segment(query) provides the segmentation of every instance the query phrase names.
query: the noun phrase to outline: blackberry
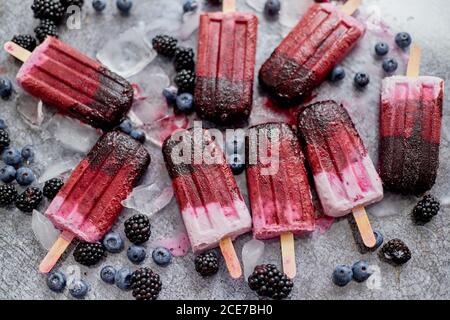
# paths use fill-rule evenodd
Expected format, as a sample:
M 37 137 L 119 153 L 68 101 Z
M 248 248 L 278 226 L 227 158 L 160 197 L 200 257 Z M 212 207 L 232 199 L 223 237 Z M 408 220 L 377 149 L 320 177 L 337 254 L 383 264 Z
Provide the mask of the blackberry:
M 17 196 L 17 192 L 14 186 L 10 185 L 1 185 L 0 188 L 0 207 L 4 207 L 13 204 Z
M 2 150 L 10 145 L 10 140 L 9 135 L 7 131 L 3 129 L 0 129 L 0 151 L 2 151 Z
M 178 40 L 170 36 L 166 35 L 157 35 L 152 41 L 153 48 L 155 49 L 158 54 L 171 58 L 174 56 L 176 49 L 178 41 Z
M 46 20 L 41 20 L 39 26 L 35 28 L 35 29 L 36 38 L 42 43 L 47 37 L 48 36 L 52 36 L 58 38 L 58 33 L 56 25 L 54 22 L 48 19 L 44 19 Z
M 15 35 L 12 39 L 11 41 L 31 52 L 32 51 L 36 48 L 37 45 L 36 40 L 32 35 L 27 34 L 25 35 Z
M 62 187 L 63 187 L 64 183 L 61 178 L 53 178 L 53 179 L 46 181 L 43 189 L 43 193 L 45 197 L 51 200 L 55 198 L 55 197 Z
M 18 196 L 16 200 L 16 207 L 21 211 L 26 213 L 30 213 L 39 206 L 43 198 L 43 196 L 42 192 L 39 188 L 33 187 L 31 187 L 26 189 L 23 193 Z
M 195 67 L 194 54 L 194 52 L 192 48 L 179 47 L 176 50 L 174 60 L 174 65 L 177 72 L 178 72 L 184 69 L 194 71 Z
M 396 265 L 403 265 L 411 259 L 411 254 L 410 250 L 402 240 L 398 239 L 391 240 L 383 246 L 380 252 L 381 257 L 385 259 L 386 261 L 394 263 Z
M 104 246 L 100 242 L 96 243 L 80 242 L 75 249 L 73 254 L 75 261 L 83 265 L 88 266 L 92 266 L 96 264 L 101 260 L 106 257 L 106 252 Z
M 413 210 L 413 216 L 416 221 L 416 222 L 425 223 L 430 222 L 434 216 L 436 216 L 439 212 L 440 208 L 440 204 L 438 200 L 431 195 L 426 195 L 415 207 Z
M 74 5 L 75 6 L 79 6 L 77 7 L 82 8 L 84 4 L 84 0 L 60 0 L 60 1 L 66 11 L 67 9 L 67 8 Z
M 176 76 L 174 80 L 175 84 L 177 85 L 179 93 L 183 93 L 187 92 L 189 93 L 193 93 L 195 82 L 195 75 L 193 71 L 189 70 L 181 70 Z
M 134 296 L 136 300 L 155 300 L 157 299 L 162 287 L 162 283 L 158 274 L 153 272 L 150 268 L 144 267 L 137 270 L 132 274 L 131 279 L 131 286 L 133 298 Z
M 198 273 L 204 277 L 209 276 L 211 276 L 217 273 L 219 268 L 218 265 L 218 260 L 217 255 L 213 252 L 209 252 L 196 256 L 195 261 L 195 268 Z
M 137 244 L 141 244 L 146 242 L 150 238 L 151 232 L 150 228 L 151 226 L 148 217 L 142 214 L 137 214 L 126 220 L 124 224 L 125 228 L 125 233 L 127 237 L 132 243 Z
M 38 19 L 48 19 L 56 23 L 60 23 L 65 13 L 65 9 L 59 0 L 34 0 L 33 4 L 31 7 L 34 13 L 34 17 Z
M 283 273 L 279 271 L 275 265 L 268 264 L 270 265 L 260 265 L 256 267 L 252 275 L 248 277 L 248 281 L 250 288 L 254 291 L 256 291 L 259 296 L 264 297 L 280 300 L 288 297 L 293 287 L 293 282 Z

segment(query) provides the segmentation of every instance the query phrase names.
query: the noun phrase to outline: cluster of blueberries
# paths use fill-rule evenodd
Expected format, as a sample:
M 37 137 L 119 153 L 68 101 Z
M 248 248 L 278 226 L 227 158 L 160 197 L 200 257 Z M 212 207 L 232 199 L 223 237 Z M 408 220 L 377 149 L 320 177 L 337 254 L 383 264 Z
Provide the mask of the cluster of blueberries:
M 116 0 L 116 5 L 119 10 L 124 13 L 129 13 L 133 5 L 133 1 L 131 0 Z M 93 8 L 97 11 L 102 11 L 106 8 L 107 4 L 107 0 L 92 0 L 92 4 Z
M 396 45 L 402 49 L 406 49 L 410 46 L 412 42 L 412 38 L 409 34 L 405 32 L 401 32 L 396 35 L 395 39 Z M 358 72 L 354 78 L 355 85 L 359 88 L 363 88 L 367 86 L 370 82 L 370 76 L 366 73 L 362 72 Z M 330 81 L 335 82 L 342 81 L 345 77 L 345 70 L 340 64 L 334 68 L 329 77 Z M 382 66 L 385 72 L 390 74 L 396 71 L 398 67 L 398 62 L 393 58 L 385 58 L 383 61 Z M 384 42 L 378 42 L 375 47 L 375 54 L 379 57 L 384 57 L 389 53 L 390 49 L 388 44 Z
M 133 271 L 128 267 L 123 267 L 118 269 L 110 265 L 105 265 L 100 272 L 100 277 L 106 284 L 114 284 L 120 289 L 125 291 L 130 290 L 131 283 L 130 283 Z M 106 250 L 111 253 L 119 253 L 123 251 L 124 247 L 124 242 L 120 235 L 116 232 L 110 232 L 103 238 L 103 244 Z M 59 293 L 63 292 L 67 285 L 66 275 L 60 271 L 52 271 L 47 277 L 47 286 L 53 291 Z M 152 255 L 152 259 L 158 266 L 165 267 L 171 263 L 173 258 L 172 253 L 167 249 L 163 247 L 158 247 L 153 250 Z M 69 292 L 74 298 L 81 299 L 85 297 L 90 288 L 89 284 L 83 279 L 78 279 L 69 284 Z M 135 245 L 131 245 L 127 251 L 127 258 L 134 264 L 141 264 L 146 258 L 147 254 L 146 250 L 143 246 Z

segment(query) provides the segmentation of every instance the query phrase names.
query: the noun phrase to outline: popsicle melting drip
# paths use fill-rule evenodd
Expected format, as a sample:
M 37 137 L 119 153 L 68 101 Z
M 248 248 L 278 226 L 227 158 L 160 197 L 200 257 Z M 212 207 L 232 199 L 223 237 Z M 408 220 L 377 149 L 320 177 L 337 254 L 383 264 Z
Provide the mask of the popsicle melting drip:
M 17 80 L 20 86 L 30 94 L 55 107 L 67 114 L 95 127 L 103 129 L 110 129 L 119 123 L 131 107 L 133 100 L 133 88 L 125 79 L 112 72 L 94 60 L 87 57 L 68 45 L 53 37 L 48 38 L 38 47 L 34 51 L 21 67 L 17 76 Z
M 181 141 L 179 134 L 171 136 L 164 142 L 163 153 L 166 165 L 172 180 L 177 201 L 186 227 L 193 251 L 197 253 L 218 246 L 220 241 L 226 238 L 233 239 L 251 230 L 251 217 L 231 171 L 225 161 L 221 149 L 214 143 L 206 130 L 200 129 L 203 137 L 202 148 L 210 148 L 206 151 L 222 158 L 221 163 L 208 164 L 204 161 L 195 161 L 193 152 L 182 162 L 177 160 L 178 156 L 184 156 L 177 150 L 194 150 L 194 130 L 184 130 Z
M 263 168 L 267 168 L 268 164 L 263 164 L 259 159 L 255 165 L 249 165 L 246 172 L 253 220 L 253 232 L 256 239 L 264 240 L 279 237 L 284 233 L 292 233 L 296 235 L 303 235 L 315 230 L 315 224 L 314 209 L 306 170 L 304 164 L 305 160 L 297 137 L 289 126 L 283 123 L 269 123 L 249 128 L 249 137 L 258 136 L 258 144 L 269 146 L 267 152 L 271 152 L 270 147 L 271 143 L 261 143 L 263 139 L 268 139 L 268 132 L 276 130 L 279 132 L 279 152 L 278 157 L 273 157 L 272 161 L 277 161 L 278 172 L 270 175 L 264 173 Z
M 333 101 L 324 101 L 308 106 L 299 116 L 299 128 L 301 137 L 305 143 L 308 162 L 314 176 L 315 186 L 325 214 L 334 217 L 340 217 L 349 213 L 354 209 L 372 204 L 382 199 L 383 191 L 381 181 L 357 131 L 350 117 L 344 107 Z
M 364 33 L 365 28 L 362 23 L 338 9 L 331 3 L 314 4 L 290 33 L 275 50 L 267 61 L 262 66 L 259 73 L 259 79 L 261 86 L 275 98 L 284 104 L 293 104 L 300 101 L 311 93 L 313 89 L 322 83 L 333 69 L 351 50 Z
M 101 239 L 114 223 L 122 210 L 122 201 L 126 199 L 133 188 L 145 172 L 150 162 L 150 156 L 141 144 L 126 134 L 117 131 L 113 131 L 103 135 L 89 153 L 86 158 L 81 161 L 63 187 L 47 209 L 46 215 L 58 228 L 75 235 L 78 239 L 88 242 L 95 242 Z
M 228 13 L 216 12 L 203 14 L 200 19 L 200 26 L 198 48 L 198 57 L 196 69 L 195 103 L 197 113 L 201 118 L 218 123 L 225 124 L 244 121 L 249 117 L 252 107 L 254 72 L 256 48 L 257 29 L 258 21 L 255 15 L 243 13 Z
M 395 76 L 383 80 L 380 116 L 380 157 L 379 161 L 380 175 L 386 189 L 403 194 L 419 195 L 431 189 L 435 183 L 439 164 L 439 154 L 444 84 L 442 79 L 434 77 L 413 77 Z

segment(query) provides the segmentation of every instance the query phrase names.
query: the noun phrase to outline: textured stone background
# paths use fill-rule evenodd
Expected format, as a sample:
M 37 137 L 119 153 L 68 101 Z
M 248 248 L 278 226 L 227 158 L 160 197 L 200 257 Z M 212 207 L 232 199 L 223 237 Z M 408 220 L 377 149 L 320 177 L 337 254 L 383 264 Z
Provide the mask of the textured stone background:
M 349 224 L 345 219 L 338 222 L 324 235 L 316 234 L 307 239 L 297 240 L 298 273 L 292 299 L 450 299 L 450 244 L 448 237 L 450 226 L 448 201 L 444 206 L 441 214 L 425 227 L 414 226 L 408 214 L 418 199 L 395 199 L 389 202 L 398 201 L 398 214 L 382 218 L 371 217 L 374 228 L 381 229 L 386 239 L 401 238 L 411 247 L 413 259 L 405 267 L 395 268 L 380 262 L 376 254 L 360 254 Z M 0 214 L 0 299 L 70 299 L 68 293 L 57 295 L 47 289 L 44 277 L 37 272 L 38 265 L 45 253 L 34 238 L 31 229 L 31 218 L 16 211 L 8 211 L 1 209 Z M 450 5 L 447 0 L 396 0 L 365 0 L 365 6 L 375 5 L 381 7 L 382 18 L 396 31 L 407 30 L 424 46 L 423 74 L 436 75 L 448 80 L 450 72 L 450 44 L 448 40 Z M 134 11 L 130 17 L 120 17 L 111 1 L 108 8 L 102 15 L 96 15 L 88 2 L 81 30 L 62 31 L 62 38 L 91 56 L 107 41 L 140 21 L 150 22 L 156 18 L 164 16 L 177 17 L 181 15 L 180 0 L 136 0 Z M 165 269 L 157 268 L 149 258 L 145 263 L 160 273 L 163 283 L 160 299 L 255 299 L 254 295 L 243 281 L 231 281 L 222 264 L 220 274 L 210 279 L 201 279 L 193 269 L 193 254 L 188 254 Z M 40 131 L 31 129 L 21 119 L 15 108 L 23 94 L 19 91 L 10 101 L 0 101 L 0 116 L 8 121 L 13 142 L 20 147 L 30 142 L 38 147 L 39 153 L 35 169 L 38 173 L 42 171 L 44 161 L 39 162 L 39 157 L 45 158 L 45 162 L 57 161 L 61 155 L 70 156 L 74 155 Z M 32 0 L 0 0 L 0 44 L 10 39 L 14 33 L 32 32 L 35 23 L 30 7 Z M 353 283 L 342 289 L 332 285 L 330 279 L 331 272 L 338 263 L 350 264 L 359 259 L 367 259 L 371 264 L 380 266 L 381 283 L 378 289 L 362 284 Z M 88 299 L 129 299 L 132 295 L 100 282 L 98 274 L 101 266 L 94 268 L 81 268 L 84 277 L 92 286 Z M 433 193 L 444 199 L 449 190 L 448 186 L 450 165 L 448 111 L 444 111 L 440 177 Z M 376 160 L 377 130 L 377 101 L 372 101 L 369 114 L 355 113 L 355 121 L 372 154 Z M 181 224 L 176 204 L 174 200 L 166 209 L 152 218 L 154 240 L 173 234 Z M 261 22 L 258 52 L 259 65 L 281 39 L 281 34 L 272 32 L 262 17 Z M 0 73 L 13 79 L 19 65 L 4 53 L 0 53 Z M 266 242 L 264 261 L 279 264 L 279 241 Z M 117 266 L 130 265 L 123 253 L 118 255 L 110 255 L 106 263 Z M 349 58 L 344 64 L 352 70 L 356 70 L 356 64 L 364 65 L 365 60 Z M 59 267 L 63 270 L 75 264 L 69 251 Z M 235 243 L 239 255 L 243 245 L 252 235 L 245 235 Z M 238 0 L 238 8 L 248 11 L 253 10 L 242 0 Z M 370 87 L 376 97 L 379 84 Z M 132 213 L 126 210 L 121 220 Z M 278 22 L 274 22 L 272 30 L 276 30 Z M 445 107 L 450 106 L 448 94 Z M 240 177 L 240 185 L 246 185 Z M 189 41 L 195 44 L 195 37 Z

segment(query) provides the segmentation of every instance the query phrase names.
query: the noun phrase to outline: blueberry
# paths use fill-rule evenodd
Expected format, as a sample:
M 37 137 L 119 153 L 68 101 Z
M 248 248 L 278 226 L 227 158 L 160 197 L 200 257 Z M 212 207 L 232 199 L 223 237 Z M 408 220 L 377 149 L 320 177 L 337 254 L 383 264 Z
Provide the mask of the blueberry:
M 0 129 L 6 129 L 7 127 L 6 122 L 2 119 L 0 119 Z
M 117 0 L 116 3 L 118 9 L 123 13 L 128 13 L 131 9 L 133 5 L 133 4 L 132 0 Z
M 228 153 L 229 154 L 240 154 L 243 150 L 245 146 L 245 136 L 236 134 L 226 140 L 226 149 Z
M 155 263 L 160 266 L 164 267 L 170 264 L 172 260 L 172 253 L 167 249 L 163 247 L 159 247 L 155 249 L 154 249 L 152 253 L 152 257 Z
M 70 293 L 74 298 L 81 299 L 85 297 L 89 290 L 89 286 L 85 281 L 80 279 L 81 280 L 75 280 L 70 286 L 69 291 Z
M 278 15 L 281 9 L 281 4 L 280 0 L 267 0 L 265 4 L 265 8 L 264 9 L 266 14 L 270 16 L 273 16 Z
M 376 239 L 376 244 L 374 249 L 376 249 L 380 247 L 383 243 L 384 242 L 384 238 L 381 232 L 377 230 L 374 230 L 374 234 Z
M 58 271 L 53 271 L 48 274 L 46 282 L 48 287 L 53 291 L 59 293 L 60 293 L 65 289 L 66 285 L 66 278 L 64 274 Z
M 34 151 L 32 146 L 28 145 L 24 147 L 23 147 L 21 151 L 21 153 L 22 159 L 26 160 L 28 162 L 32 162 L 34 158 Z
M 106 0 L 93 0 L 92 3 L 93 8 L 97 11 L 103 11 L 106 7 L 107 3 Z
M 132 272 L 130 269 L 125 267 L 117 271 L 115 276 L 115 280 L 116 286 L 123 290 L 129 290 L 131 286 L 131 282 Z
M 0 78 L 0 97 L 3 99 L 7 99 L 11 96 L 12 92 L 12 85 L 11 81 L 7 78 Z
M 26 167 L 22 167 L 18 169 L 16 173 L 16 180 L 20 186 L 27 186 L 34 182 L 35 178 L 35 176 L 33 172 L 30 168 Z
M 3 154 L 3 160 L 5 163 L 5 164 L 14 166 L 20 164 L 22 159 L 21 157 L 21 153 L 16 149 L 14 148 L 6 148 Z
M 370 82 L 370 76 L 365 73 L 357 73 L 355 76 L 354 81 L 357 87 L 362 88 L 366 87 Z
M 345 70 L 342 66 L 338 65 L 331 72 L 329 77 L 331 82 L 336 82 L 340 81 L 344 79 L 346 74 L 345 71 Z
M 108 266 L 105 266 L 101 269 L 100 274 L 101 279 L 106 283 L 110 284 L 114 284 L 115 282 L 115 277 L 117 272 L 115 268 L 112 266 Z
M 166 99 L 167 103 L 170 105 L 174 105 L 176 102 L 178 89 L 176 87 L 172 86 L 168 87 L 163 90 L 163 95 Z
M 384 56 L 388 53 L 390 49 L 388 44 L 384 42 L 378 42 L 375 47 L 375 51 L 376 55 L 380 56 Z
M 228 162 L 232 171 L 234 175 L 239 175 L 244 172 L 245 168 L 245 163 L 242 159 L 242 157 L 238 154 L 232 154 L 234 155 L 230 155 L 228 159 Z
M 121 131 L 127 134 L 130 134 L 133 129 L 133 126 L 130 120 L 124 120 L 120 125 L 119 127 Z
M 190 12 L 194 11 L 198 8 L 198 4 L 196 0 L 185 0 L 183 6 L 183 10 L 186 14 L 186 12 Z
M 386 73 L 392 73 L 396 71 L 398 67 L 398 64 L 396 60 L 392 58 L 388 58 L 383 61 L 383 65 L 382 66 Z
M 178 95 L 176 99 L 176 105 L 178 110 L 182 112 L 187 113 L 191 112 L 193 108 L 193 98 L 192 94 L 188 93 L 183 93 L 179 95 Z
M 9 183 L 15 180 L 16 176 L 16 170 L 14 167 L 10 166 L 6 166 L 0 169 L 0 180 L 5 183 Z
M 111 253 L 118 253 L 122 251 L 124 247 L 124 242 L 123 240 L 118 233 L 114 232 L 110 232 L 104 237 L 103 242 L 103 244 L 107 251 Z
M 352 270 L 353 274 L 353 278 L 355 281 L 360 283 L 365 281 L 371 276 L 372 272 L 369 271 L 369 264 L 365 261 L 358 261 L 353 265 Z
M 344 265 L 338 265 L 335 269 L 332 276 L 333 283 L 337 285 L 338 286 L 343 287 L 352 281 L 353 275 L 352 269 L 348 266 Z
M 405 32 L 401 32 L 396 35 L 395 40 L 396 43 L 399 47 L 404 49 L 409 47 L 411 45 L 412 41 L 411 35 Z
M 138 264 L 144 261 L 146 257 L 146 251 L 144 247 L 135 245 L 133 245 L 129 247 L 127 251 L 127 255 L 130 261 L 134 263 L 134 264 Z
M 141 131 L 143 130 L 134 129 L 136 130 L 132 130 L 130 134 L 133 138 L 142 143 L 144 143 L 146 141 L 146 137 L 145 132 Z

